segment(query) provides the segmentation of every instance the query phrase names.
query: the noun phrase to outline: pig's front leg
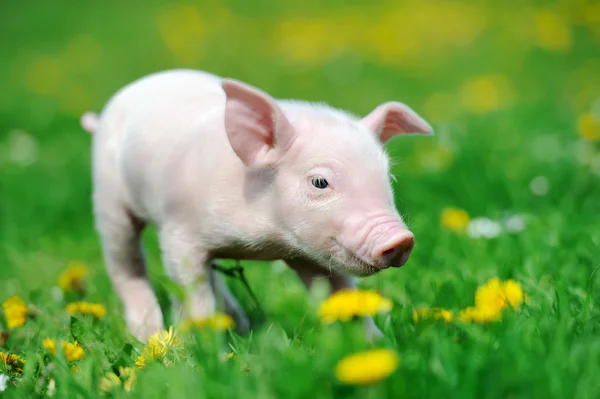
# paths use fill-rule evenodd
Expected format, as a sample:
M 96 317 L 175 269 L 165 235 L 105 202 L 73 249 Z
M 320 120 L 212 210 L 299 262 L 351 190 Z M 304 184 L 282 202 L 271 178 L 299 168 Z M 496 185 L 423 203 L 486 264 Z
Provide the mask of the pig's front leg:
M 338 274 L 332 271 L 325 270 L 319 266 L 307 261 L 287 261 L 288 265 L 294 269 L 307 288 L 310 289 L 316 278 L 326 278 L 328 281 L 331 288 L 330 295 L 342 289 L 357 289 L 354 278 Z M 376 324 L 371 316 L 364 317 L 367 339 L 372 342 L 378 339 L 383 338 L 383 334 Z
M 174 226 L 164 226 L 160 231 L 160 240 L 163 262 L 171 279 L 184 288 L 186 302 L 182 303 L 179 299 L 171 295 L 173 314 L 173 323 L 177 324 L 184 319 L 200 319 L 212 315 L 216 309 L 216 302 L 214 293 L 211 283 L 209 262 L 207 251 L 194 238 L 184 227 L 178 225 Z

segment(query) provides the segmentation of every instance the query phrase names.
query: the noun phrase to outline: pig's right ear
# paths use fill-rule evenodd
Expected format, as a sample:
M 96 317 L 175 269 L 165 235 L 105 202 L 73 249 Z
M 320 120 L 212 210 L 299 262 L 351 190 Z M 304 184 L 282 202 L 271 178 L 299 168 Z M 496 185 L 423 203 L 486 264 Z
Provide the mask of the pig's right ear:
M 221 84 L 226 96 L 225 112 L 224 119 L 226 132 L 230 143 L 235 153 L 246 166 L 263 166 L 274 163 L 289 147 L 293 140 L 293 130 L 288 120 L 272 98 L 262 91 L 238 81 L 230 79 L 223 79 Z
M 362 123 L 375 133 L 381 142 L 384 143 L 395 136 L 405 134 L 412 134 L 433 135 L 433 128 L 420 116 L 408 106 L 399 102 L 392 101 L 381 104 L 361 120 Z

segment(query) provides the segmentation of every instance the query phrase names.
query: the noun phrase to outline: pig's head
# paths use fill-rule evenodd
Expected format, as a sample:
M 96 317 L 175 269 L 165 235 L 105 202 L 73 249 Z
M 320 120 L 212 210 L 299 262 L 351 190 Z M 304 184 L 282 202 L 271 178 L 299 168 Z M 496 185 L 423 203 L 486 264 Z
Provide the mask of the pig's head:
M 389 160 L 382 145 L 397 134 L 433 134 L 432 127 L 407 106 L 397 102 L 387 102 L 377 107 L 362 119 L 330 107 L 293 101 L 276 101 L 262 91 L 237 81 L 226 79 L 221 83 L 226 96 L 225 127 L 232 149 L 250 171 L 268 171 L 268 183 L 259 185 L 263 190 L 258 195 L 265 199 L 275 224 L 281 228 L 282 240 L 290 247 L 291 252 L 343 273 L 366 276 L 389 267 L 400 267 L 406 263 L 414 244 L 414 235 L 407 227 L 395 207 L 390 178 Z M 261 175 L 264 180 L 265 173 L 248 173 L 248 180 Z

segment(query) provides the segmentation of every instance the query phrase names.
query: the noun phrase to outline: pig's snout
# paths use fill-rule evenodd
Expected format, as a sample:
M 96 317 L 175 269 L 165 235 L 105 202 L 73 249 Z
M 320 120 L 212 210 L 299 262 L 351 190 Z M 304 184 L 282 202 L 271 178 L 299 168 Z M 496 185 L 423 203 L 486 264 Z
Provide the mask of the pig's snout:
M 372 251 L 371 255 L 374 265 L 382 269 L 390 267 L 402 267 L 408 260 L 414 244 L 414 237 L 413 233 L 406 229 L 402 229 L 392 235 L 388 235 L 383 237 L 377 242 Z

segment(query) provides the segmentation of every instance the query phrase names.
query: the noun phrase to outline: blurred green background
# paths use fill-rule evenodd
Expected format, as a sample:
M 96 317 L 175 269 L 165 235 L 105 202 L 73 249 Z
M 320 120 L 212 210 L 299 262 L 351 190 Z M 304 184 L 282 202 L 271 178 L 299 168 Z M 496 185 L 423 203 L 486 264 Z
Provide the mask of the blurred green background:
M 81 2 L 63 1 L 3 2 L 0 20 L 0 210 L 0 293 L 25 295 L 29 289 L 48 286 L 68 263 L 75 260 L 89 263 L 98 273 L 99 293 L 108 287 L 91 214 L 90 137 L 79 127 L 79 116 L 86 110 L 98 111 L 118 88 L 150 72 L 187 66 L 246 81 L 277 97 L 326 102 L 362 115 L 384 101 L 395 100 L 407 103 L 434 126 L 437 134 L 431 138 L 406 137 L 390 143 L 388 149 L 395 158 L 397 202 L 418 240 L 410 265 L 392 277 L 393 285 L 382 284 L 379 275 L 369 279 L 398 300 L 431 302 L 435 295 L 428 287 L 450 276 L 478 280 L 492 274 L 517 275 L 537 288 L 545 276 L 561 274 L 572 287 L 585 287 L 597 260 L 600 159 L 597 142 L 600 137 L 600 4 L 596 1 L 334 1 L 276 2 L 272 1 L 134 2 Z M 460 240 L 440 225 L 440 214 L 445 207 L 464 208 L 473 216 L 495 217 L 509 211 L 531 215 L 534 221 L 519 238 L 507 237 L 485 243 Z M 153 270 L 160 272 L 155 242 L 148 238 Z M 253 281 L 263 295 L 278 288 L 256 282 L 265 272 L 260 272 Z M 470 293 L 460 303 L 471 301 Z

